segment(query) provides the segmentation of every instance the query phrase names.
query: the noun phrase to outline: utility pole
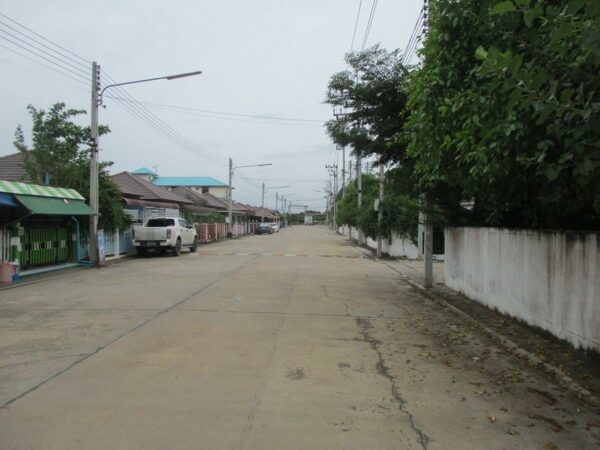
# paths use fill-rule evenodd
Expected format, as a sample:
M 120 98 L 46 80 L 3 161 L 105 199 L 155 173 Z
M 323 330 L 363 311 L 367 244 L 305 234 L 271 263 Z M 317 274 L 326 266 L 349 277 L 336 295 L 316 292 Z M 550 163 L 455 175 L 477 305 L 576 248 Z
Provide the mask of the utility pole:
M 342 188 L 343 196 L 345 196 L 346 192 L 346 173 L 345 154 L 345 147 L 341 147 L 342 153 Z
M 92 266 L 97 265 L 98 261 L 97 236 L 97 228 L 99 208 L 98 179 L 98 115 L 99 101 L 100 79 L 100 68 L 95 61 L 92 64 L 92 82 L 91 105 L 91 137 L 92 143 L 90 163 L 90 192 L 89 205 L 95 214 L 89 217 L 89 236 L 88 240 L 89 250 L 89 259 Z
M 357 161 L 356 168 L 357 187 L 358 193 L 358 207 L 360 211 L 362 204 L 362 157 L 358 153 L 356 163 Z M 358 228 L 358 236 L 357 238 L 359 247 L 363 242 L 362 231 Z
M 333 214 L 331 222 L 333 230 L 337 232 L 337 205 L 338 183 L 338 168 L 337 163 L 333 165 L 326 165 L 326 167 L 329 171 L 330 175 L 333 177 L 332 198 Z
M 265 190 L 265 184 L 263 181 L 262 186 L 262 193 L 261 208 L 264 208 L 264 204 Z
M 377 257 L 380 258 L 382 257 L 382 244 L 383 236 L 382 229 L 383 215 L 383 211 L 384 187 L 384 164 L 380 161 L 379 187 L 378 217 L 378 228 L 377 251 Z
M 432 211 L 432 206 L 430 196 L 426 194 L 425 196 L 424 227 L 424 280 L 424 288 L 431 288 L 433 285 L 433 256 L 432 252 L 433 244 L 433 234 Z
M 233 217 L 232 210 L 232 187 L 233 167 L 232 158 L 229 158 L 229 187 L 228 210 L 228 227 L 227 236 L 231 238 L 233 236 L 232 217 Z
M 98 118 L 98 107 L 103 104 L 103 95 L 106 90 L 120 86 L 142 83 L 160 80 L 174 80 L 199 75 L 203 72 L 197 71 L 172 75 L 149 78 L 118 83 L 109 84 L 100 91 L 100 67 L 96 62 L 92 62 L 92 71 L 91 120 L 90 132 L 92 143 L 90 163 L 90 207 L 96 214 L 90 217 L 89 226 L 89 257 L 91 265 L 97 265 L 99 258 L 97 244 L 98 235 L 97 230 L 99 207 L 98 159 L 99 145 Z

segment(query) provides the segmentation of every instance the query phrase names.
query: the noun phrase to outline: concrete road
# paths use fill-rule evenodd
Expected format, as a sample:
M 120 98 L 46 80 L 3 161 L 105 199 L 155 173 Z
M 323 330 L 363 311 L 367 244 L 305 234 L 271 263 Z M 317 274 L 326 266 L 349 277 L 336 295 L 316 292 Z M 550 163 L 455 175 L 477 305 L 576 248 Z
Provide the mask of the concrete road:
M 544 376 L 494 345 L 485 336 L 436 303 L 426 299 L 402 281 L 392 269 L 368 257 L 325 228 L 299 226 L 276 234 L 250 237 L 203 246 L 197 254 L 124 260 L 104 269 L 74 271 L 14 289 L 0 291 L 0 449 L 524 449 L 591 449 L 600 446 L 600 419 Z

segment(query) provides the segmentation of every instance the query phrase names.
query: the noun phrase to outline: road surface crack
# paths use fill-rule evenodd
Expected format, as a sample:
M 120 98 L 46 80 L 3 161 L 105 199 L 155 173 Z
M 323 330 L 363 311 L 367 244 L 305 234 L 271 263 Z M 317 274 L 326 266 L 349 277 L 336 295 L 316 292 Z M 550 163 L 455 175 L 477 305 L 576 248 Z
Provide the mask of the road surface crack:
M 390 370 L 386 363 L 382 353 L 379 348 L 381 342 L 371 336 L 370 332 L 372 325 L 368 319 L 358 317 L 356 320 L 360 330 L 360 334 L 364 341 L 368 343 L 373 351 L 377 354 L 377 360 L 376 367 L 378 374 L 389 380 L 391 387 L 391 392 L 394 399 L 398 404 L 401 411 L 408 416 L 410 425 L 417 436 L 418 441 L 424 450 L 426 450 L 431 439 L 416 425 L 414 416 L 407 410 L 407 402 L 403 397 L 396 383 L 396 379 L 391 375 Z

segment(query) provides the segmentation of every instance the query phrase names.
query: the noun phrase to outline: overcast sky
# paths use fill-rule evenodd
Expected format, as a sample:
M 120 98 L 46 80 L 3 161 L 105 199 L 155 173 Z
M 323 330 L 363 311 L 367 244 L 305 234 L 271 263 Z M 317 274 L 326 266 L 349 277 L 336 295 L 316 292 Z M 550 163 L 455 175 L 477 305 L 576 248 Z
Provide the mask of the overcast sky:
M 192 143 L 195 149 L 185 149 L 171 142 L 122 108 L 115 99 L 105 98 L 105 109 L 100 109 L 100 123 L 109 125 L 112 132 L 101 139 L 101 159 L 115 162 L 111 172 L 131 171 L 143 166 L 157 168 L 160 175 L 212 176 L 227 183 L 227 158 L 233 158 L 234 166 L 272 162 L 270 167 L 242 169 L 236 172 L 234 199 L 259 206 L 263 179 L 268 187 L 291 185 L 290 189 L 277 189 L 282 193 L 294 193 L 296 201 L 322 210 L 325 202 L 320 198 L 327 172 L 324 166 L 339 157 L 319 122 L 266 120 L 229 114 L 256 115 L 288 119 L 329 120 L 332 109 L 323 103 L 329 76 L 345 68 L 343 57 L 350 48 L 360 0 L 165 1 L 161 0 L 128 1 L 2 0 L 0 12 L 88 61 L 96 61 L 116 82 L 201 70 L 202 75 L 185 79 L 147 83 L 131 86 L 126 89 L 150 111 Z M 2 118 L 0 125 L 0 155 L 14 153 L 13 138 L 15 127 L 22 123 L 26 136 L 30 135 L 31 120 L 26 110 L 28 104 L 44 109 L 61 100 L 71 107 L 89 110 L 90 83 L 77 76 L 91 71 L 80 58 L 71 59 L 74 81 L 21 56 L 25 55 L 48 66 L 52 64 L 10 43 L 7 39 L 23 44 L 5 32 L 24 38 L 6 25 L 28 33 L 0 15 L 0 79 Z M 422 0 L 380 0 L 377 5 L 367 45 L 378 43 L 389 49 L 406 47 L 422 4 Z M 355 47 L 361 47 L 373 0 L 363 0 Z M 276 188 L 267 192 L 265 206 L 274 207 Z M 106 95 L 119 96 L 118 92 L 108 90 Z

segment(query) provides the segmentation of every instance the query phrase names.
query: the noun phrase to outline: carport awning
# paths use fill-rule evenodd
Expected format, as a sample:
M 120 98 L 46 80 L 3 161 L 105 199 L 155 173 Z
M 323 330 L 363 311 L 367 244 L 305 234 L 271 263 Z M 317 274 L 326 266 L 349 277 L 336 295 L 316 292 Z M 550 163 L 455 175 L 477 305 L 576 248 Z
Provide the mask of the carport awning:
M 90 208 L 81 200 L 57 198 L 22 195 L 15 195 L 18 201 L 29 210 L 32 214 L 49 215 L 83 216 L 95 215 L 94 211 Z
M 12 194 L 4 193 L 0 192 L 0 206 L 16 207 L 17 205 Z

